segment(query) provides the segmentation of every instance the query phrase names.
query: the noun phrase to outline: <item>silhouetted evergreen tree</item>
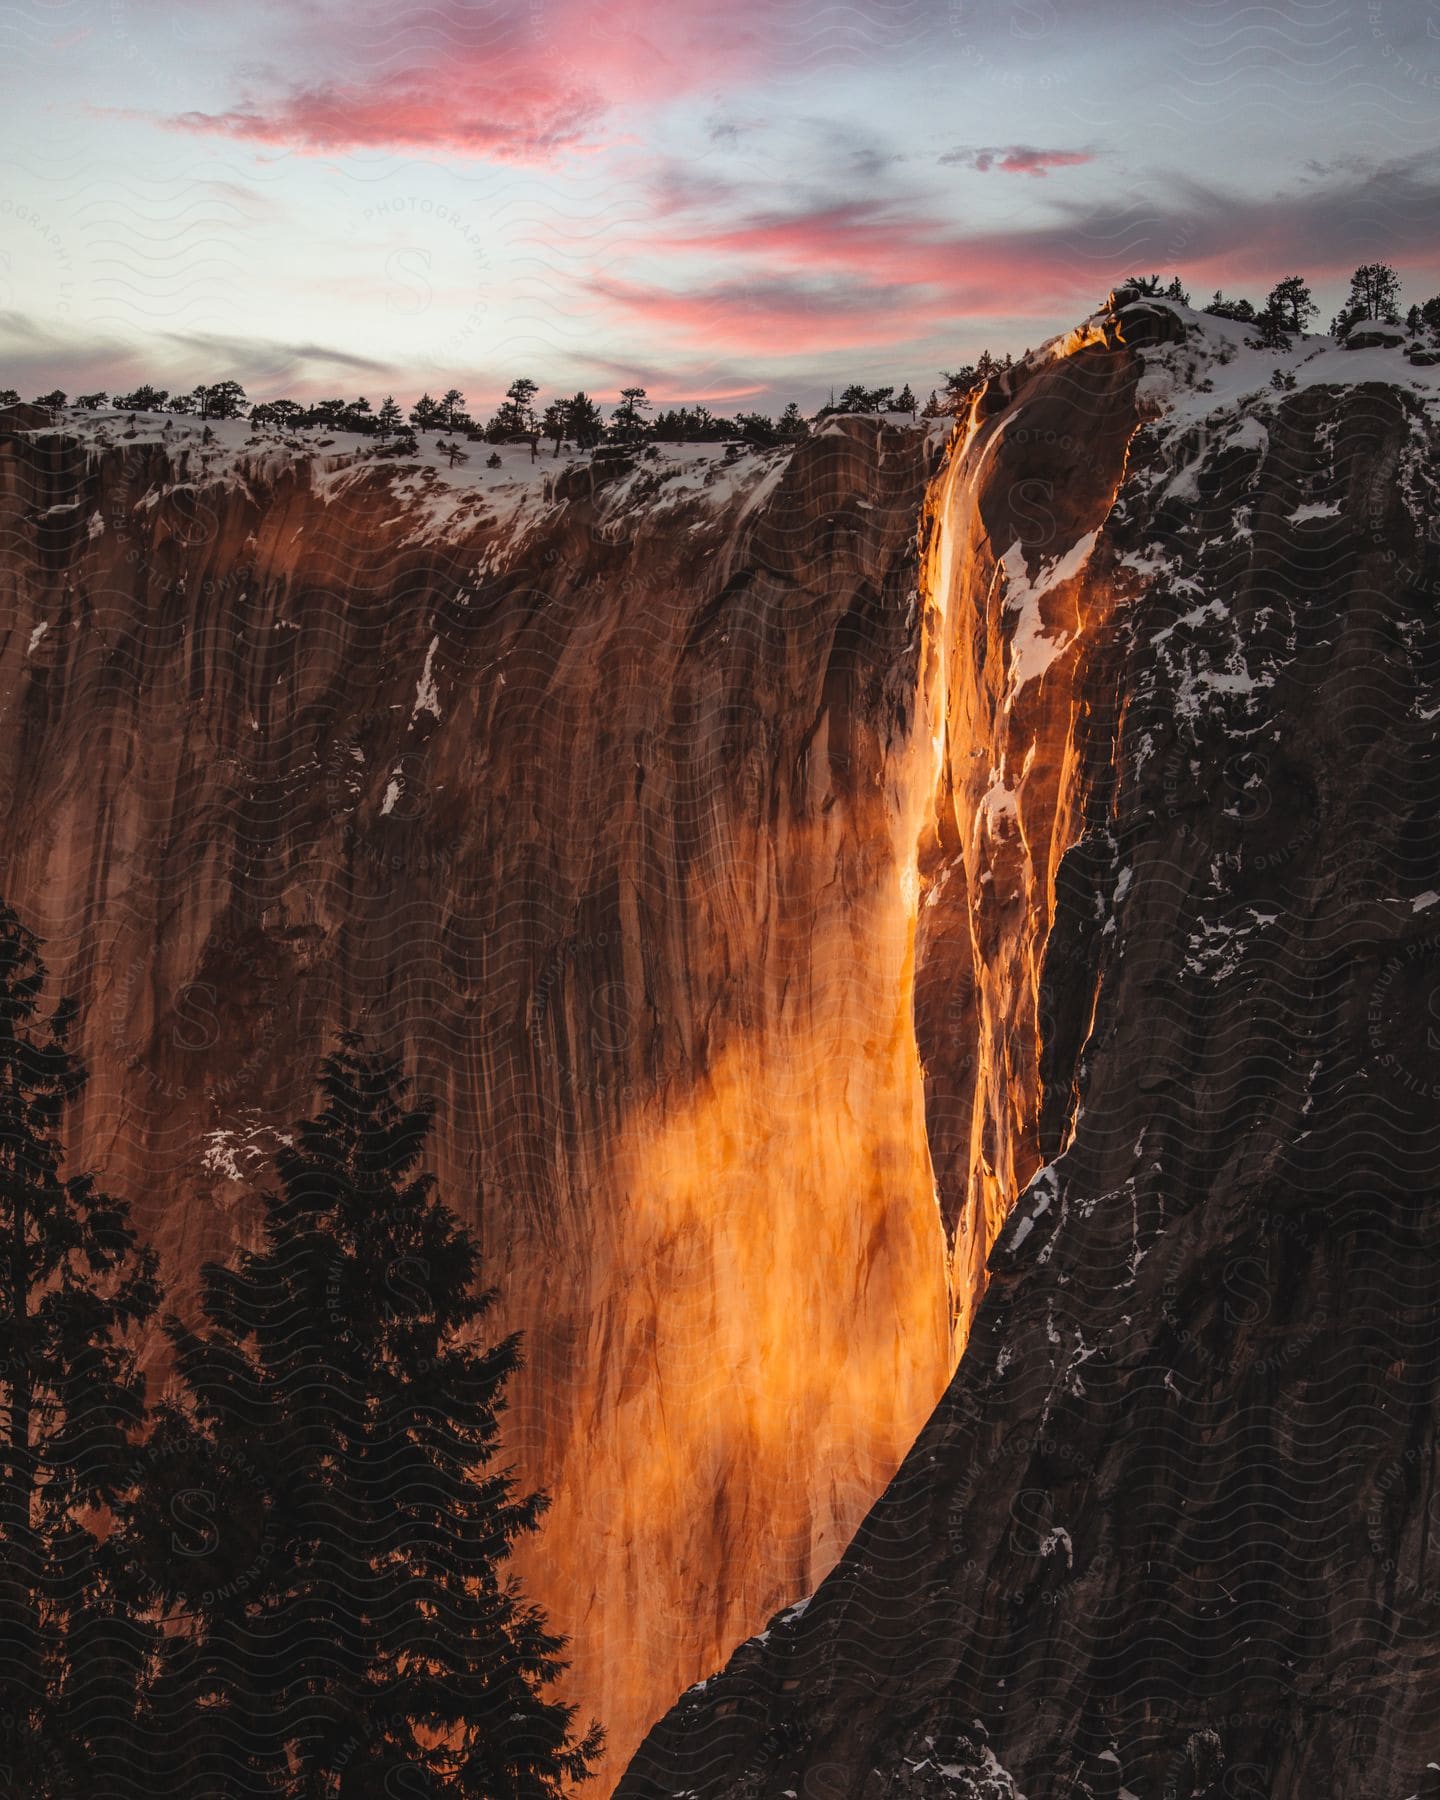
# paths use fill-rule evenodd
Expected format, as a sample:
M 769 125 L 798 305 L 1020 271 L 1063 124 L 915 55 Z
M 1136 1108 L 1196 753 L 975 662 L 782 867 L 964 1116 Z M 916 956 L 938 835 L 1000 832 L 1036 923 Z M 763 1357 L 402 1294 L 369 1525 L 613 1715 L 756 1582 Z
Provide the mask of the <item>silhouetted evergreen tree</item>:
M 539 384 L 528 378 L 518 378 L 511 383 L 506 395 L 486 429 L 486 435 L 492 441 L 502 442 L 509 438 L 523 435 L 535 429 L 533 402 Z
M 143 1385 L 126 1338 L 159 1304 L 153 1254 L 137 1248 L 126 1205 L 100 1192 L 89 1174 L 62 1175 L 61 1119 L 86 1082 L 84 1068 L 68 1043 L 75 1005 L 62 1000 L 48 1018 L 40 1013 L 46 974 L 37 942 L 8 906 L 0 903 L 0 1441 L 0 1792 L 32 1799 L 140 1792 L 139 1704 L 155 1634 L 118 1596 L 115 1549 L 87 1528 L 96 1510 L 114 1503 L 130 1476 L 130 1439 L 144 1419 Z
M 987 348 L 982 350 L 976 364 L 962 365 L 954 371 L 941 371 L 941 378 L 945 384 L 946 398 L 953 404 L 980 383 L 987 380 L 1007 365 L 995 357 Z
M 645 432 L 644 412 L 649 410 L 650 405 L 644 387 L 632 386 L 620 390 L 620 402 L 614 410 L 610 423 L 610 432 L 618 442 L 625 444 L 639 443 Z
M 244 388 L 235 380 L 226 380 L 212 385 L 199 387 L 194 391 L 200 417 L 204 419 L 229 419 L 239 417 L 247 403 Z
M 558 458 L 562 444 L 570 428 L 570 406 L 568 402 L 558 399 L 551 402 L 545 410 L 542 421 L 542 428 L 547 439 L 554 443 L 554 456 Z
M 1228 300 L 1218 288 L 1210 301 L 1202 310 L 1207 314 L 1246 323 L 1253 322 L 1257 316 L 1255 307 L 1247 298 L 1239 297 Z
M 1256 336 L 1246 339 L 1253 347 L 1288 350 L 1290 346 L 1290 330 L 1288 314 L 1283 309 L 1269 303 L 1256 317 Z
M 306 410 L 297 402 L 283 398 L 275 401 L 259 403 L 252 407 L 248 421 L 255 426 L 275 426 L 281 429 L 292 429 L 302 421 Z
M 871 389 L 860 383 L 851 383 L 843 389 L 838 400 L 821 412 L 858 413 L 867 413 L 882 409 L 882 401 L 887 405 L 893 393 L 893 388 Z
M 176 1755 L 204 1765 L 206 1794 L 378 1797 L 436 1782 L 436 1791 L 495 1800 L 544 1800 L 587 1775 L 600 1747 L 598 1730 L 576 1737 L 570 1708 L 544 1697 L 564 1644 L 504 1572 L 513 1541 L 537 1528 L 545 1499 L 516 1492 L 509 1471 L 494 1466 L 505 1385 L 520 1360 L 514 1336 L 484 1348 L 480 1336 L 495 1296 L 481 1286 L 477 1246 L 419 1169 L 433 1108 L 412 1100 L 398 1065 L 348 1040 L 320 1066 L 320 1109 L 274 1157 L 279 1189 L 264 1195 L 260 1248 L 203 1272 L 203 1331 L 168 1323 L 187 1404 L 164 1412 L 155 1439 L 184 1483 L 209 1474 L 217 1517 L 248 1516 L 254 1524 L 226 1567 L 197 1567 L 173 1596 L 193 1625 L 172 1647 L 165 1702 L 193 1723 Z M 154 1483 L 130 1523 L 137 1554 L 165 1566 L 163 1522 L 174 1476 Z
M 1352 324 L 1366 319 L 1390 324 L 1399 323 L 1398 305 L 1401 281 L 1392 266 L 1381 263 L 1359 265 L 1352 275 L 1350 293 L 1343 312 L 1349 315 Z
M 1273 287 L 1267 299 L 1265 310 L 1283 321 L 1284 330 L 1298 334 L 1303 334 L 1311 320 L 1318 316 L 1319 311 L 1309 287 L 1301 276 L 1293 275 L 1283 279 Z
M 123 395 L 116 393 L 111 402 L 113 409 L 127 411 L 160 411 L 165 409 L 170 397 L 168 390 L 160 389 L 144 383 L 128 394 Z
M 569 415 L 569 432 L 579 449 L 592 448 L 600 442 L 603 429 L 600 407 L 582 390 L 576 393 L 568 403 Z
M 409 414 L 409 422 L 422 433 L 438 426 L 441 422 L 442 408 L 427 391 L 416 402 Z

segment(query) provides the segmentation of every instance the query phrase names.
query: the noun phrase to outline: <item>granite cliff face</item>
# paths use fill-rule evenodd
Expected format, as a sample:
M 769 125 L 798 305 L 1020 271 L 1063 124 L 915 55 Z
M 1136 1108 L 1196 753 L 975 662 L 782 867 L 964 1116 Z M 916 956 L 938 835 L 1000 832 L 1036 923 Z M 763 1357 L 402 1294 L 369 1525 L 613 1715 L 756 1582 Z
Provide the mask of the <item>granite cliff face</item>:
M 1430 1533 L 1432 1022 L 1436 648 L 1432 379 L 1393 350 L 1249 352 L 1236 328 L 1144 305 L 1096 319 L 988 386 L 951 438 L 856 417 L 767 456 L 667 450 L 655 461 L 471 469 L 218 426 L 0 416 L 0 784 L 5 885 L 82 1006 L 91 1079 L 75 1147 L 135 1202 L 184 1310 L 198 1264 L 246 1234 L 266 1152 L 308 1101 L 312 1060 L 343 1025 L 402 1050 L 441 1104 L 433 1162 L 447 1196 L 474 1221 L 529 1361 L 509 1418 L 512 1454 L 556 1502 L 524 1577 L 573 1640 L 568 1694 L 610 1728 L 612 1782 L 651 1719 L 781 1605 L 791 1609 L 657 1726 L 625 1779 L 630 1794 L 1298 1794 L 1346 1756 L 1396 1800 L 1420 1781 Z
M 1057 783 L 968 806 L 973 831 L 999 829 L 1022 895 L 1039 848 L 1048 857 L 1055 912 L 1044 942 L 1002 938 L 1013 988 L 994 985 L 978 1006 L 979 1101 L 1026 1064 L 1025 1032 L 1007 1030 L 1006 994 L 1033 985 L 1041 1024 L 1039 1113 L 1015 1122 L 971 1173 L 971 1204 L 1004 1209 L 1007 1172 L 1030 1177 L 990 1255 L 990 1284 L 948 1392 L 833 1575 L 673 1708 L 644 1744 L 621 1787 L 626 1796 L 980 1797 L 1345 1796 L 1392 1800 L 1440 1792 L 1440 1538 L 1435 1510 L 1440 1218 L 1436 1208 L 1440 874 L 1440 538 L 1436 525 L 1437 385 L 1395 349 L 1341 350 L 1321 339 L 1259 356 L 1237 328 L 1158 306 L 1118 318 L 1144 373 L 1133 392 L 1099 374 L 1068 433 L 1105 446 L 1135 428 L 1113 503 L 1099 515 L 1056 493 L 1066 516 L 1039 571 L 1016 510 L 1046 377 L 986 395 L 973 435 L 931 498 L 926 593 L 950 612 L 951 697 L 1022 683 L 1007 769 L 1025 750 L 1024 697 L 1061 684 L 1075 724 Z M 1030 778 L 1057 760 L 1053 730 L 1036 732 Z M 951 703 L 951 765 L 972 726 Z
M 72 1148 L 133 1201 L 183 1312 L 199 1265 L 248 1233 L 268 1151 L 308 1103 L 312 1062 L 342 1026 L 401 1050 L 440 1104 L 433 1160 L 444 1194 L 475 1222 L 528 1365 L 514 1391 L 508 1443 L 524 1477 L 551 1490 L 555 1508 L 522 1574 L 573 1642 L 568 1694 L 608 1726 L 610 1781 L 657 1712 L 832 1564 L 931 1411 L 954 1361 L 945 1218 L 973 1232 L 964 1194 L 937 1196 L 925 1111 L 968 1117 L 969 1017 L 927 1001 L 929 1092 L 914 1031 L 916 916 L 932 850 L 944 659 L 916 592 L 916 519 L 944 435 L 852 418 L 791 451 L 727 461 L 716 446 L 633 464 L 537 464 L 511 450 L 498 477 L 425 450 L 418 461 L 155 417 L 49 420 L 21 409 L 0 451 L 0 773 L 6 894 L 43 937 L 56 980 L 80 1000 L 90 1081 Z M 960 882 L 937 925 L 967 936 Z

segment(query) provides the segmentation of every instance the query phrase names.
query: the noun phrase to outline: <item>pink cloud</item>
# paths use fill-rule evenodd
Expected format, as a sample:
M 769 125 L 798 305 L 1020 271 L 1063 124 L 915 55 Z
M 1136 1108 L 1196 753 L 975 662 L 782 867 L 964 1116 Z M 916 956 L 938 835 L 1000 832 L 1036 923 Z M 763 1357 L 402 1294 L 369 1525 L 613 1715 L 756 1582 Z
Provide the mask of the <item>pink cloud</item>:
M 617 324 L 642 327 L 659 340 L 739 358 L 812 356 L 877 347 L 894 348 L 974 322 L 1036 320 L 1039 337 L 1096 306 L 1116 272 L 1130 266 L 1129 219 L 1091 213 L 1027 229 L 970 231 L 913 198 L 907 203 L 876 197 L 801 210 L 758 213 L 714 221 L 705 218 L 703 204 L 689 214 L 651 213 L 655 223 L 625 248 L 662 270 L 674 270 L 677 258 L 693 259 L 699 270 L 689 282 L 623 280 L 596 272 L 587 285 Z M 725 267 L 723 279 L 705 273 L 705 265 Z
M 1016 173 L 1044 179 L 1051 169 L 1083 165 L 1095 161 L 1095 152 L 1087 150 L 1043 149 L 1025 145 L 956 148 L 938 158 L 942 165 L 967 167 L 979 172 Z
M 595 277 L 587 287 L 620 323 L 642 326 L 668 340 L 730 356 L 769 358 L 893 344 L 929 330 L 951 315 L 947 302 L 914 289 L 857 282 L 826 285 L 773 275 L 744 280 L 714 282 L 683 290 Z
M 222 111 L 188 111 L 165 120 L 170 127 L 314 153 L 385 147 L 440 149 L 496 160 L 537 161 L 590 142 L 605 115 L 615 106 L 664 100 L 762 68 L 801 0 L 746 0 L 717 10 L 709 0 L 539 0 L 530 7 L 465 9 L 439 15 L 425 7 L 399 8 L 375 1 L 343 14 L 319 8 L 300 22 L 293 63 L 317 74 L 274 91 L 253 93 Z
M 593 96 L 535 84 L 530 86 L 481 84 L 464 88 L 451 81 L 444 105 L 438 104 L 430 83 L 411 77 L 368 89 L 318 87 L 295 90 L 268 103 L 250 103 L 216 114 L 190 111 L 165 121 L 176 129 L 310 152 L 389 146 L 451 150 L 501 161 L 540 161 L 558 150 L 579 146 L 604 110 Z
M 751 258 L 770 270 L 831 274 L 850 282 L 877 283 L 915 301 L 917 290 L 930 289 L 949 310 L 1001 316 L 1048 314 L 1094 284 L 1093 261 L 1088 257 L 1065 256 L 1055 233 L 968 233 L 941 219 L 916 211 L 899 211 L 879 200 L 841 204 L 799 213 L 758 215 L 730 224 L 677 230 L 645 246 L 651 251 Z M 863 293 L 856 302 L 859 314 L 875 302 Z

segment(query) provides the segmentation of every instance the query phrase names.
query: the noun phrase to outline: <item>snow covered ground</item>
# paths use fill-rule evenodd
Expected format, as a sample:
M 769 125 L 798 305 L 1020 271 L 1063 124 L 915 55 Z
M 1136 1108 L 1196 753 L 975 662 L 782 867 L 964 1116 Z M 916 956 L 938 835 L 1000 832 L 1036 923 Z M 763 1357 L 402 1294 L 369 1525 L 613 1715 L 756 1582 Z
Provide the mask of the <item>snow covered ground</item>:
M 1191 328 L 1185 343 L 1143 349 L 1145 368 L 1138 393 L 1142 405 L 1166 412 L 1178 430 L 1213 414 L 1267 396 L 1278 401 L 1288 389 L 1274 386 L 1275 373 L 1293 380 L 1295 389 L 1374 382 L 1410 388 L 1428 404 L 1440 402 L 1440 365 L 1420 366 L 1410 363 L 1403 347 L 1350 349 L 1326 335 L 1295 336 L 1289 350 L 1252 348 L 1247 340 L 1256 338 L 1257 326 L 1208 315 L 1174 303 L 1156 300 L 1146 304 L 1168 307 Z
M 221 483 L 269 483 L 302 466 L 314 492 L 338 498 L 364 483 L 372 505 L 374 471 L 388 472 L 387 492 L 396 504 L 396 521 L 407 524 L 406 542 L 446 541 L 501 524 L 522 526 L 555 505 L 555 479 L 566 470 L 593 464 L 592 453 L 543 443 L 533 458 L 528 444 L 495 446 L 442 431 L 418 436 L 415 455 L 390 456 L 373 436 L 337 431 L 255 427 L 246 419 L 206 421 L 162 412 L 129 413 L 66 407 L 53 427 L 42 427 L 35 435 L 76 435 L 93 451 L 140 446 L 162 447 L 169 453 L 174 479 L 153 489 L 150 504 L 175 487 Z M 607 513 L 641 502 L 660 511 L 699 499 L 704 510 L 718 514 L 742 497 L 747 511 L 760 504 L 780 478 L 794 451 L 789 444 L 761 450 L 711 442 L 644 445 L 631 471 L 596 488 Z M 883 422 L 892 429 L 934 430 L 936 422 L 886 414 Z M 825 429 L 845 429 L 831 420 Z

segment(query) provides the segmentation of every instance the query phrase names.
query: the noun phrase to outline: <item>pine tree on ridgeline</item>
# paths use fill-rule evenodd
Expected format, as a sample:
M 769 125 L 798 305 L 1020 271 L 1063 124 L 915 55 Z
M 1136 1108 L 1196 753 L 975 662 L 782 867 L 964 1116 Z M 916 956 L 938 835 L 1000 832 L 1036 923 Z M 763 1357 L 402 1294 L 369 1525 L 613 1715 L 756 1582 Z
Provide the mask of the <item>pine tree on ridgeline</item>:
M 541 423 L 545 437 L 554 444 L 554 457 L 558 458 L 563 443 L 570 428 L 570 403 L 562 398 L 550 402 L 546 408 Z
M 549 1800 L 588 1775 L 602 1745 L 598 1727 L 576 1734 L 572 1709 L 546 1696 L 565 1645 L 505 1572 L 512 1544 L 538 1527 L 546 1499 L 517 1491 L 509 1470 L 495 1465 L 506 1382 L 519 1364 L 518 1340 L 481 1341 L 495 1292 L 481 1286 L 478 1247 L 420 1170 L 433 1108 L 413 1099 L 398 1064 L 348 1038 L 320 1065 L 320 1108 L 276 1155 L 277 1189 L 263 1195 L 260 1246 L 203 1272 L 202 1329 L 168 1323 L 184 1400 L 164 1410 L 154 1440 L 160 1477 L 134 1508 L 126 1529 L 137 1558 L 174 1583 L 169 1599 L 189 1626 L 174 1639 L 161 1710 L 191 1719 L 187 1769 L 203 1764 L 208 1795 L 379 1796 L 412 1788 L 507 1800 Z M 217 1510 L 249 1512 L 255 1523 L 228 1570 L 200 1564 L 178 1579 L 165 1544 L 175 1493 L 207 1470 Z
M 1257 316 L 1254 304 L 1244 297 L 1228 298 L 1217 288 L 1211 300 L 1202 310 L 1207 314 L 1246 323 L 1253 322 Z
M 235 380 L 225 380 L 212 385 L 196 387 L 195 394 L 201 419 L 232 419 L 242 416 L 247 403 L 244 388 Z
M 645 433 L 645 421 L 643 415 L 651 407 L 644 387 L 634 386 L 620 389 L 620 400 L 612 414 L 609 430 L 616 442 L 632 446 L 640 442 Z
M 1401 287 L 1398 275 L 1391 265 L 1378 263 L 1361 264 L 1352 274 L 1349 297 L 1331 323 L 1332 334 L 1346 340 L 1354 327 L 1369 322 L 1394 325 L 1400 323 L 1399 302 Z
M 527 434 L 536 429 L 533 404 L 539 385 L 531 378 L 518 378 L 511 383 L 503 400 L 487 428 L 486 434 L 490 441 L 503 443 L 510 438 Z
M 582 390 L 576 393 L 567 404 L 569 431 L 580 449 L 591 449 L 600 442 L 603 432 L 603 422 L 600 406 Z
M 1347 308 L 1355 318 L 1393 324 L 1399 321 L 1398 305 L 1401 281 L 1391 265 L 1376 262 L 1361 265 L 1353 272 Z
M 91 1527 L 120 1496 L 132 1474 L 132 1440 L 144 1421 L 144 1390 L 129 1341 L 160 1301 L 153 1253 L 138 1247 L 126 1205 L 99 1191 L 91 1174 L 64 1174 L 60 1124 L 87 1079 L 69 1040 L 77 1009 L 65 1000 L 42 1016 L 46 972 L 37 941 L 8 906 L 0 902 L 0 1458 L 0 1784 L 5 1794 L 44 1800 L 83 1793 L 122 1795 L 142 1792 L 141 1699 L 158 1634 L 125 1599 L 115 1545 Z
M 446 429 L 452 431 L 457 430 L 459 419 L 464 410 L 464 394 L 459 390 L 452 387 L 442 397 L 439 403 L 443 423 Z
M 1267 298 L 1266 311 L 1281 318 L 1285 331 L 1296 334 L 1304 334 L 1311 320 L 1320 312 L 1310 289 L 1302 276 L 1291 275 L 1276 283 Z
M 439 426 L 442 420 L 442 408 L 427 391 L 417 401 L 409 413 L 409 423 L 423 433 Z

